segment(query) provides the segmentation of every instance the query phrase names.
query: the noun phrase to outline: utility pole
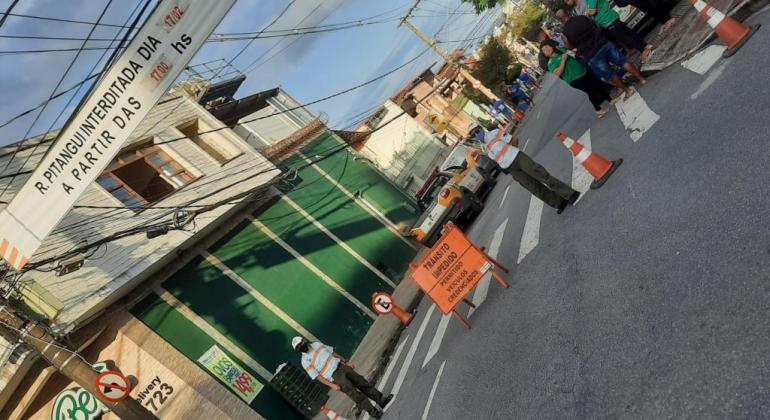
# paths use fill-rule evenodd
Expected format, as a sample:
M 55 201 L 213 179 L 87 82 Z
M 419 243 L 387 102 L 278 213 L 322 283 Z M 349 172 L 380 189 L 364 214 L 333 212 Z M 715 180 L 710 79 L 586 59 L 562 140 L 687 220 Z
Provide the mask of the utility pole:
M 415 0 L 415 2 L 401 19 L 399 26 L 404 25 L 412 31 L 424 42 L 448 63 L 452 64 L 459 69 L 460 75 L 486 96 L 493 101 L 496 101 L 500 98 L 473 76 L 471 75 L 469 71 L 460 64 L 453 60 L 449 53 L 439 47 L 437 41 L 427 35 L 411 23 L 408 19 L 421 0 Z
M 88 364 L 77 356 L 75 352 L 68 350 L 36 322 L 27 321 L 19 317 L 14 310 L 7 306 L 7 301 L 0 305 L 0 328 L 4 336 L 8 337 L 12 343 L 17 340 L 22 341 L 38 353 L 51 365 L 68 378 L 75 382 L 98 399 L 115 414 L 120 418 L 126 420 L 154 420 L 158 419 L 136 400 L 130 397 L 118 402 L 112 402 L 102 399 L 96 391 L 96 384 L 97 372 Z

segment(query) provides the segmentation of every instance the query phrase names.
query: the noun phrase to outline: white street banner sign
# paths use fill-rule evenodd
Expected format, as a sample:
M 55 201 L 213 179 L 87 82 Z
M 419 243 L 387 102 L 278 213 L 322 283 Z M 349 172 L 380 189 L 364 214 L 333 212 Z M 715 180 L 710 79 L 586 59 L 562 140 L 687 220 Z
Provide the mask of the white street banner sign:
M 78 198 L 112 160 L 138 125 L 172 84 L 232 6 L 236 0 L 163 0 L 158 6 L 121 56 L 109 70 L 77 114 L 65 128 L 30 178 L 0 215 L 0 256 L 20 271 L 41 243 L 73 206 Z

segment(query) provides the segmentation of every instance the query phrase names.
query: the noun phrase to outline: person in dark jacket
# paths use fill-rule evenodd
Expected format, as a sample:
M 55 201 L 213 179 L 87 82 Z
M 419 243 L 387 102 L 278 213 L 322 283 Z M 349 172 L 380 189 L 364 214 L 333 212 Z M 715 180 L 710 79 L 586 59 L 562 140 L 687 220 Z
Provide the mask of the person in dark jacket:
M 577 51 L 576 57 L 588 64 L 592 71 L 602 80 L 620 89 L 624 92 L 626 99 L 636 92 L 622 80 L 612 66 L 621 67 L 633 75 L 642 84 L 646 84 L 647 81 L 636 66 L 627 59 L 626 55 L 621 52 L 616 45 L 604 38 L 598 26 L 589 18 L 585 16 L 576 16 L 569 19 L 564 25 L 562 36 L 566 47 Z
M 602 117 L 609 111 L 609 107 L 602 107 L 604 101 L 613 102 L 603 82 L 595 77 L 591 71 L 579 61 L 567 52 L 558 48 L 558 43 L 551 39 L 546 39 L 541 44 L 541 51 L 549 60 L 547 65 L 548 70 L 574 88 L 585 92 L 594 108 L 598 117 Z

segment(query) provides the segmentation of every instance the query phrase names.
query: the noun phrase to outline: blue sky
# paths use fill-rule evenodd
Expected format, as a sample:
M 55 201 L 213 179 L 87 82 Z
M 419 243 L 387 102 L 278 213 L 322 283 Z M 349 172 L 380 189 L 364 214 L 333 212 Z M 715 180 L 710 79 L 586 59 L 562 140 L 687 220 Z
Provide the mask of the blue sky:
M 242 70 L 277 43 L 281 42 L 260 63 L 260 67 L 250 72 L 237 96 L 243 96 L 280 85 L 299 101 L 305 103 L 356 85 L 398 66 L 421 53 L 426 47 L 409 29 L 397 27 L 397 21 L 332 32 L 306 35 L 283 50 L 295 37 L 257 39 L 233 64 Z M 0 104 L 0 123 L 46 100 L 74 57 L 75 51 L 37 54 L 0 55 L 0 86 L 4 100 Z M 412 0 L 297 0 L 286 13 L 270 30 L 288 29 L 298 25 L 303 27 L 356 20 L 391 11 L 384 18 L 400 15 L 412 4 Z M 339 128 L 349 123 L 355 115 L 382 102 L 407 81 L 432 63 L 443 61 L 431 50 L 410 65 L 377 83 L 311 107 L 314 112 L 328 114 L 330 127 Z M 460 0 L 422 0 L 411 22 L 432 36 L 449 20 L 443 30 L 436 35 L 437 39 L 447 41 L 462 40 L 488 33 L 496 12 L 479 16 L 471 13 L 453 14 Z M 215 31 L 219 33 L 259 31 L 285 8 L 289 0 L 239 0 Z M 108 0 L 21 0 L 13 12 L 18 13 L 95 22 Z M 85 37 L 91 29 L 90 25 L 49 22 L 10 16 L 0 31 L 0 35 L 31 35 Z M 52 102 L 31 130 L 30 135 L 46 132 L 51 126 L 61 126 L 84 92 L 80 91 L 77 95 L 68 94 Z M 231 59 L 248 41 L 206 43 L 190 64 L 225 58 Z M 26 40 L 0 38 L 0 51 L 80 47 L 78 41 Z M 102 51 L 86 51 L 79 56 L 59 90 L 64 90 L 83 79 L 102 58 Z M 31 126 L 36 112 L 0 129 L 0 146 L 20 140 Z M 125 22 L 140 0 L 113 0 L 102 22 L 120 24 Z M 118 28 L 98 27 L 93 34 L 94 38 L 113 38 Z M 467 43 L 455 42 L 441 45 L 448 50 Z M 0 0 L 0 10 L 5 11 L 12 0 Z M 461 6 L 458 12 L 470 12 L 467 4 Z M 89 46 L 102 46 L 104 42 L 93 42 Z M 476 27 L 481 20 L 480 32 Z

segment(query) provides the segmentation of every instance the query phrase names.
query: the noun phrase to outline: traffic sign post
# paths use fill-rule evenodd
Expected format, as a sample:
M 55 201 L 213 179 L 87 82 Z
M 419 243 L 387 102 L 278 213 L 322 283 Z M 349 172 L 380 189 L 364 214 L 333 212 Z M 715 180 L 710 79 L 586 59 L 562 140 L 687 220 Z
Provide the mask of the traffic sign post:
M 118 402 L 126 399 L 129 395 L 132 389 L 128 379 L 121 373 L 114 371 L 106 371 L 99 374 L 96 379 L 96 390 L 99 395 L 106 400 L 112 402 Z
M 460 229 L 452 224 L 446 224 L 444 228 L 445 233 L 426 256 L 417 265 L 411 264 L 412 276 L 424 292 L 433 300 L 436 305 L 445 315 L 452 313 L 466 328 L 470 328 L 469 322 L 456 311 L 456 306 L 462 301 L 472 307 L 476 306 L 465 297 L 488 271 L 505 289 L 509 287 L 506 281 L 494 270 L 495 266 L 507 274 L 509 270 L 484 252 L 484 248 L 479 248 L 470 242 Z
M 380 315 L 393 315 L 401 321 L 404 325 L 408 325 L 412 319 L 412 315 L 407 312 L 395 304 L 393 297 L 389 293 L 381 292 L 377 292 L 372 295 L 372 307 L 374 311 Z

